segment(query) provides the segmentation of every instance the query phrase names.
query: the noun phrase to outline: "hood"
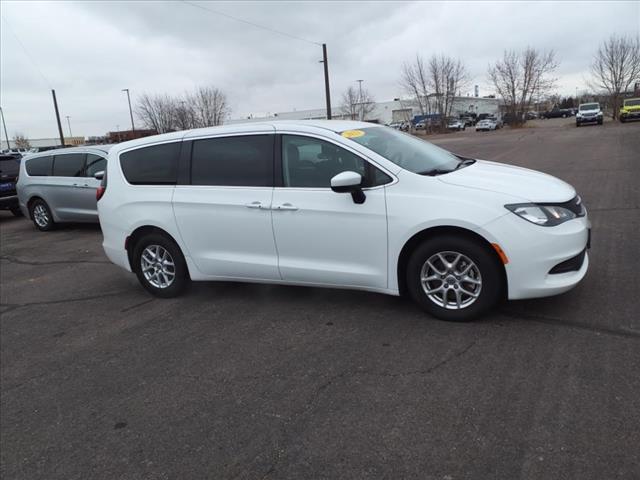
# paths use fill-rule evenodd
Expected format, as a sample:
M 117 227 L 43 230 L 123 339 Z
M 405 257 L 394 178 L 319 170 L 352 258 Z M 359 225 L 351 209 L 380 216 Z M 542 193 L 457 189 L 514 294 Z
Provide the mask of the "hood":
M 631 105 L 627 106 L 624 106 L 620 109 L 627 112 L 633 112 L 640 111 L 640 105 Z
M 572 199 L 576 194 L 575 189 L 567 183 L 548 174 L 524 168 L 488 161 L 478 160 L 473 164 L 451 173 L 436 177 L 444 183 L 505 194 L 524 200 L 532 202 L 565 202 Z

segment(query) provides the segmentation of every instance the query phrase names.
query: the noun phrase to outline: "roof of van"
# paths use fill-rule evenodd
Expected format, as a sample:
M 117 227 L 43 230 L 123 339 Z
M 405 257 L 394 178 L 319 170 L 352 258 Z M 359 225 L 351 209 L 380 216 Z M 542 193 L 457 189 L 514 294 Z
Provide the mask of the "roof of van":
M 229 133 L 255 132 L 259 131 L 274 132 L 286 130 L 311 131 L 315 129 L 321 129 L 337 133 L 350 130 L 374 127 L 381 127 L 381 125 L 365 122 L 345 120 L 275 120 L 271 121 L 240 123 L 173 132 L 145 137 L 117 144 L 115 150 L 119 151 L 133 147 L 162 142 Z
M 106 144 L 102 145 L 92 145 L 73 147 L 53 149 L 26 155 L 24 158 L 30 158 L 34 157 L 54 155 L 76 153 L 85 153 L 93 151 L 100 151 L 106 153 L 115 145 L 113 144 Z

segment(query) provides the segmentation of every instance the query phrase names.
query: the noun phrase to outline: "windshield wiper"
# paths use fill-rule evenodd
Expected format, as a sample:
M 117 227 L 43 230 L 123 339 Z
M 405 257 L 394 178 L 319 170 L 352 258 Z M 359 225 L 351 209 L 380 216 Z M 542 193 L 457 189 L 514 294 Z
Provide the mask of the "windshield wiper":
M 475 159 L 460 157 L 459 157 L 461 160 L 459 164 L 453 169 L 456 170 L 457 170 L 463 167 L 471 165 L 475 163 L 476 161 Z
M 420 172 L 417 172 L 418 174 L 428 176 L 434 176 L 449 173 L 454 171 L 450 169 L 446 170 L 440 169 L 435 168 L 437 169 L 432 169 Z

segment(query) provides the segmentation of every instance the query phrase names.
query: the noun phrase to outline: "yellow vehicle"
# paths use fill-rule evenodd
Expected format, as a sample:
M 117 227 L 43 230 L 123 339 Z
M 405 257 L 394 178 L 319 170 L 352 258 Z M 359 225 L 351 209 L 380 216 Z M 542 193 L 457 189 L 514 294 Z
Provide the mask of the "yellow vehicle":
M 626 121 L 640 118 L 640 98 L 629 98 L 623 100 L 623 104 L 619 112 L 619 117 L 620 121 L 624 123 Z

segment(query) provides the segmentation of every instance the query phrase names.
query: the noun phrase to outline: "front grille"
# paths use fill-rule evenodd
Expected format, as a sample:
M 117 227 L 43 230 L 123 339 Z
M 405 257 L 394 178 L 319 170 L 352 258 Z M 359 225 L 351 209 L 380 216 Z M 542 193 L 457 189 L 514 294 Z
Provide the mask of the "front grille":
M 558 274 L 581 270 L 580 269 L 584 262 L 586 251 L 585 249 L 577 255 L 569 259 L 558 264 L 552 268 L 549 272 L 551 274 Z

